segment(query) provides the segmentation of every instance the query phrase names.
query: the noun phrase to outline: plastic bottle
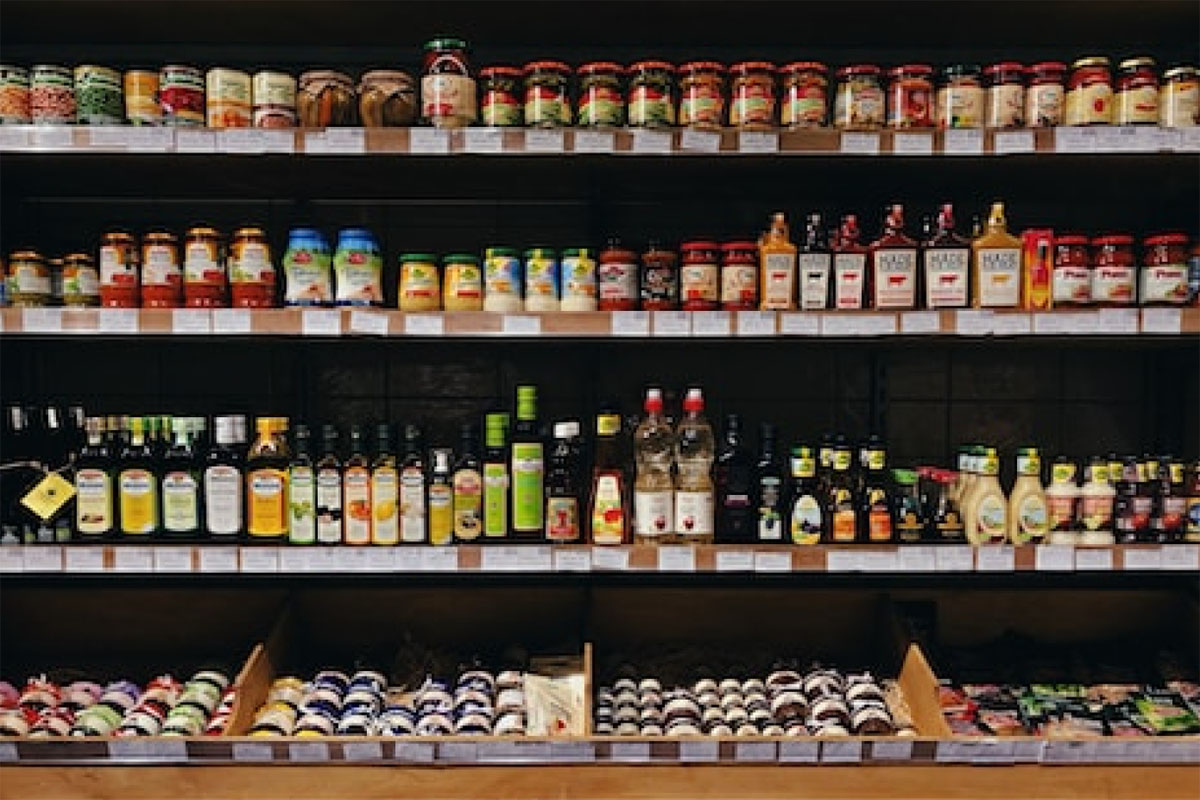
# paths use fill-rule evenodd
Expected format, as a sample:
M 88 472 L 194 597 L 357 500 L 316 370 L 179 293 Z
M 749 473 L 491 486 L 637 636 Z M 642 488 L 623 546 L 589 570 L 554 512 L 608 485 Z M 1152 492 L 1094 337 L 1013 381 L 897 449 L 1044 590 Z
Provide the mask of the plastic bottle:
M 704 400 L 701 388 L 690 388 L 683 403 L 684 416 L 676 429 L 676 462 L 678 470 L 675 497 L 675 521 L 676 535 L 680 540 L 691 543 L 712 543 L 714 536 L 714 517 L 715 495 L 711 472 L 714 459 L 714 440 L 712 428 L 704 414 Z
M 1008 517 L 1009 539 L 1015 545 L 1040 544 L 1045 541 L 1049 528 L 1048 501 L 1040 479 L 1041 462 L 1037 448 L 1026 447 L 1019 450 L 1017 456 L 1017 477 L 1010 495 Z
M 1113 524 L 1116 491 L 1109 481 L 1109 467 L 1103 458 L 1097 456 L 1090 460 L 1080 492 L 1081 499 L 1080 510 L 1082 529 L 1079 542 L 1084 545 L 1104 546 L 1113 544 L 1115 540 Z
M 1051 481 L 1045 492 L 1048 514 L 1048 543 L 1059 545 L 1076 545 L 1079 541 L 1079 517 L 1080 491 L 1076 481 L 1076 465 L 1064 457 L 1059 457 L 1051 467 Z
M 649 388 L 646 393 L 644 408 L 646 415 L 634 432 L 634 450 L 636 469 L 634 488 L 634 517 L 636 542 L 656 544 L 673 533 L 674 501 L 671 471 L 674 445 L 674 434 L 663 416 L 663 400 L 661 389 Z
M 975 488 L 971 492 L 964 508 L 966 537 L 968 542 L 975 545 L 1004 543 L 1008 536 L 1008 503 L 998 479 L 999 464 L 996 449 L 983 447 L 983 454 L 977 459 L 978 469 Z

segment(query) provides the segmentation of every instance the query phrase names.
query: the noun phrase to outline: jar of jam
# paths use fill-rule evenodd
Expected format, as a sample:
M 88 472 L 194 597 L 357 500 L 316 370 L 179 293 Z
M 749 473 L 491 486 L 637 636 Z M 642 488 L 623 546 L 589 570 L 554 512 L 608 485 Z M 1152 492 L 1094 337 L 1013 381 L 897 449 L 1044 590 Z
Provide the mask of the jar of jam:
M 504 66 L 490 66 L 480 70 L 480 76 L 483 86 L 480 114 L 482 124 L 491 127 L 519 127 L 523 125 L 523 105 L 519 94 L 522 78 L 521 70 L 514 67 Z
M 720 278 L 720 300 L 722 308 L 726 310 L 755 310 L 759 307 L 758 292 L 758 269 L 759 257 L 757 244 L 751 241 L 736 241 L 722 244 L 722 260 Z
M 714 310 L 718 308 L 720 300 L 720 245 L 711 241 L 692 241 L 681 244 L 682 262 L 680 273 L 680 289 L 681 307 L 685 310 Z
M 148 308 L 178 308 L 182 298 L 182 275 L 177 237 L 169 232 L 157 231 L 148 233 L 143 237 L 141 249 L 142 255 L 141 296 L 142 306 Z
M 234 233 L 230 247 L 229 265 L 232 306 L 236 308 L 269 308 L 275 306 L 275 292 L 276 276 L 266 236 L 262 229 L 255 227 L 247 227 L 238 230 Z
M 985 67 L 984 74 L 986 85 L 986 127 L 996 129 L 1019 128 L 1025 126 L 1025 68 L 1018 62 L 1001 62 Z
M 422 120 L 439 128 L 459 128 L 468 126 L 476 121 L 476 85 L 470 71 L 466 53 L 467 47 L 464 41 L 452 38 L 439 38 L 427 42 L 425 46 L 424 69 L 421 88 Z
M 1143 305 L 1182 306 L 1188 301 L 1188 237 L 1182 233 L 1165 233 L 1145 238 L 1143 242 L 1144 259 L 1139 282 L 1139 297 Z
M 297 118 L 301 127 L 353 126 L 357 120 L 357 100 L 353 81 L 347 74 L 329 70 L 309 71 L 300 75 L 296 97 Z
M 769 62 L 751 61 L 733 65 L 729 70 L 732 77 L 731 89 L 730 126 L 746 130 L 771 130 L 775 125 L 776 114 L 775 65 Z
M 568 86 L 571 70 L 565 63 L 554 61 L 538 61 L 526 65 L 523 71 L 524 79 L 524 117 L 526 126 L 551 128 L 571 125 L 572 115 Z
M 1118 67 L 1115 119 L 1117 125 L 1157 125 L 1160 116 L 1159 105 L 1159 87 L 1155 60 L 1148 57 L 1140 57 L 1123 60 Z
M 221 236 L 214 228 L 199 225 L 188 230 L 185 237 L 183 273 L 184 279 L 184 302 L 187 307 L 211 308 L 226 306 L 227 280 Z
M 90 255 L 82 253 L 73 253 L 64 256 L 62 295 L 64 305 L 89 307 L 99 305 L 99 275 L 94 260 Z
M 1065 107 L 1065 124 L 1075 126 L 1097 124 L 1111 124 L 1113 117 L 1113 89 L 1110 62 L 1107 57 L 1089 57 L 1079 59 L 1073 63 L 1071 75 L 1067 89 Z
M 936 114 L 938 129 L 968 129 L 984 127 L 984 91 L 981 83 L 979 66 L 959 63 L 943 68 L 942 81 L 937 91 Z
M 673 310 L 679 308 L 679 274 L 677 257 L 674 252 L 662 249 L 658 242 L 650 241 L 646 252 L 642 254 L 641 287 L 642 308 L 648 310 Z
M 598 293 L 598 308 L 603 311 L 634 310 L 638 308 L 639 300 L 639 281 L 638 256 L 634 251 L 625 247 L 616 239 L 609 239 L 606 248 L 599 254 L 597 271 Z
M 783 67 L 783 93 L 781 107 L 781 125 L 792 130 L 808 128 L 825 127 L 828 123 L 828 112 L 827 93 L 828 89 L 827 68 L 825 64 L 818 62 L 794 62 Z
M 362 75 L 358 89 L 360 118 L 364 127 L 406 127 L 411 125 L 415 117 L 416 107 L 415 86 L 412 76 L 401 70 L 372 70 Z
M 1086 236 L 1074 234 L 1061 234 L 1054 239 L 1054 262 L 1052 276 L 1052 306 L 1082 306 L 1091 304 L 1091 275 L 1088 248 L 1089 243 Z
M 932 77 L 933 67 L 921 64 L 912 64 L 893 68 L 889 71 L 888 106 L 888 126 L 896 129 L 927 128 L 933 125 L 934 90 Z
M 49 305 L 52 292 L 50 272 L 42 255 L 34 250 L 22 250 L 10 254 L 7 278 L 8 297 L 12 305 L 37 307 Z
M 1127 306 L 1136 303 L 1136 268 L 1133 249 L 1133 237 L 1122 234 L 1110 234 L 1092 239 L 1092 270 L 1091 293 L 1093 303 L 1111 306 Z
M 1065 80 L 1067 65 L 1061 62 L 1038 62 L 1028 68 L 1029 77 L 1024 116 L 1026 125 L 1033 128 L 1054 127 L 1062 124 L 1064 116 Z
M 137 242 L 132 234 L 121 231 L 108 232 L 102 237 L 99 260 L 100 268 L 100 285 L 99 290 L 101 306 L 113 308 L 137 308 L 139 300 L 139 279 Z
M 1160 99 L 1160 113 L 1159 124 L 1165 127 L 1177 128 L 1200 125 L 1200 75 L 1195 67 L 1183 66 L 1168 70 L 1164 73 Z
M 629 68 L 630 82 L 628 105 L 628 124 L 633 127 L 660 128 L 675 125 L 674 67 L 667 62 L 651 60 L 635 63 Z
M 725 69 L 720 63 L 708 61 L 688 62 L 680 66 L 681 77 L 680 82 L 681 93 L 679 109 L 679 125 L 686 127 L 711 130 L 721 129 L 725 118 Z
M 880 68 L 874 65 L 863 64 L 844 67 L 837 71 L 838 84 L 835 98 L 834 127 L 845 130 L 872 130 L 882 128 L 885 120 L 885 99 L 880 83 Z
M 577 111 L 577 121 L 580 126 L 592 128 L 609 128 L 623 125 L 625 117 L 625 105 L 622 84 L 623 67 L 613 62 L 593 62 L 582 65 L 578 70 L 580 89 Z

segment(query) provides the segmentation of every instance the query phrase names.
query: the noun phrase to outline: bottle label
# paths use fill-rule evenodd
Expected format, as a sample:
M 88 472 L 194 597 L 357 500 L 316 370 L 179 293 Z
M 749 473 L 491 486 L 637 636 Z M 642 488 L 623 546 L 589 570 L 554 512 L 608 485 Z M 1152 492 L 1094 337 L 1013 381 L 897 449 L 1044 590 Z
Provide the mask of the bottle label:
M 1052 291 L 1054 304 L 1087 304 L 1091 302 L 1091 271 L 1086 267 L 1059 266 L 1054 268 L 1052 275 Z
M 594 303 L 597 297 L 596 278 L 596 262 L 588 257 L 571 256 L 563 258 L 561 262 L 562 294 L 564 301 L 569 299 Z
M 342 479 L 338 470 L 326 468 L 318 471 L 316 481 L 316 493 L 317 513 L 316 534 L 318 542 L 325 544 L 337 544 L 342 542 Z
M 762 275 L 763 291 L 761 305 L 762 309 L 788 309 L 793 307 L 795 291 L 794 287 L 796 267 L 795 255 L 790 253 L 768 253 L 763 255 L 763 271 Z
M 1153 520 L 1153 526 L 1155 530 L 1176 534 L 1183 530 L 1185 516 L 1187 512 L 1187 499 L 1181 496 L 1171 496 L 1162 498 L 1161 512 Z
M 996 544 L 1004 543 L 1007 537 L 1007 510 L 1001 496 L 996 494 L 987 494 L 981 498 L 976 513 L 977 543 Z
M 624 540 L 626 510 L 620 488 L 619 480 L 614 475 L 601 475 L 596 481 L 594 489 L 594 505 L 591 518 L 591 527 L 592 541 L 596 544 L 621 544 Z
M 556 301 L 559 297 L 559 274 L 557 260 L 550 258 L 535 257 L 527 259 L 525 263 L 525 287 L 526 299 L 539 298 Z
M 508 531 L 508 518 L 509 476 L 505 463 L 492 463 L 484 464 L 483 516 L 484 537 L 505 537 Z
M 1026 495 L 1015 510 L 1017 515 L 1014 544 L 1040 543 L 1044 540 L 1049 529 L 1049 514 L 1048 503 L 1044 497 L 1037 493 Z
M 670 303 L 676 301 L 678 296 L 678 273 L 672 262 L 665 262 L 656 260 L 646 264 L 642 277 L 641 295 L 644 302 Z
M 248 532 L 251 536 L 280 537 L 287 535 L 287 515 L 286 511 L 287 491 L 287 474 L 279 469 L 264 468 L 252 471 L 248 475 Z
M 297 246 L 288 248 L 284 255 L 282 265 L 285 281 L 285 305 L 313 305 L 327 303 L 333 299 L 331 279 L 331 261 L 328 251 Z
M 143 286 L 179 286 L 182 280 L 182 276 L 175 248 L 171 246 L 161 245 L 149 245 L 144 250 L 144 260 L 141 278 Z
M 925 534 L 919 513 L 915 510 L 906 509 L 896 516 L 896 530 L 897 538 L 903 542 L 920 542 Z
M 979 305 L 983 307 L 1018 307 L 1020 300 L 1021 268 L 1021 250 L 1014 248 L 988 248 L 979 250 L 978 274 L 979 292 Z
M 75 478 L 76 502 L 76 526 L 79 533 L 96 535 L 109 532 L 113 525 L 112 486 L 108 473 L 102 470 L 85 468 L 77 471 Z
M 823 529 L 823 516 L 820 504 L 812 494 L 805 494 L 795 499 L 792 505 L 792 511 L 790 525 L 791 540 L 793 544 L 802 545 L 814 545 L 820 542 Z
M 313 544 L 316 540 L 316 490 L 313 470 L 306 466 L 296 466 L 289 470 L 288 504 L 289 510 L 289 541 L 296 544 Z
M 874 288 L 874 306 L 879 309 L 896 308 L 913 308 L 915 303 L 916 269 L 916 249 L 879 249 L 874 254 L 875 277 Z
M 373 472 L 371 490 L 372 526 L 371 542 L 378 545 L 393 545 L 399 542 L 399 513 L 397 472 L 393 467 L 383 466 Z
M 829 254 L 815 253 L 801 253 L 798 258 L 798 267 L 800 279 L 800 310 L 816 310 L 828 308 L 829 284 L 832 258 Z
M 714 495 L 712 491 L 697 491 L 676 490 L 675 495 L 675 521 L 677 533 L 685 537 L 711 536 L 714 531 Z
M 541 443 L 513 443 L 512 448 L 512 481 L 513 527 L 515 531 L 526 533 L 543 531 L 543 496 L 544 474 L 543 447 Z
M 456 539 L 467 541 L 478 539 L 482 531 L 481 511 L 482 507 L 482 486 L 480 473 L 472 469 L 463 469 L 456 472 L 453 479 L 453 502 L 454 534 Z
M 1187 269 L 1185 264 L 1168 264 L 1156 266 L 1145 266 L 1141 271 L 1140 300 L 1143 304 L 1152 303 L 1183 305 L 1186 301 L 1188 295 L 1187 280 Z
M 781 503 L 781 482 L 779 478 L 771 477 L 763 477 L 759 483 L 759 502 L 757 527 L 758 531 L 758 541 L 781 541 L 783 536 L 781 516 L 779 511 Z
M 232 466 L 218 465 L 206 468 L 204 475 L 204 489 L 206 526 L 209 533 L 216 536 L 233 536 L 241 532 L 243 519 L 243 490 L 242 475 L 238 469 Z
M 443 483 L 432 483 L 429 487 L 429 535 L 430 543 L 434 545 L 446 545 L 451 543 L 453 526 L 452 517 L 453 492 L 450 485 Z
M 438 273 L 435 265 L 417 261 L 407 261 L 400 265 L 400 302 L 414 308 L 437 308 L 440 301 Z
M 658 537 L 673 531 L 673 494 L 671 490 L 649 491 L 635 489 L 634 496 L 635 532 L 638 537 Z
M 750 305 L 757 305 L 757 271 L 753 265 L 739 264 L 726 264 L 721 271 L 721 302 L 725 304 Z
M 685 264 L 681 269 L 681 298 L 683 302 L 692 301 L 717 303 L 719 296 L 719 269 L 717 263 L 709 264 Z
M 409 543 L 419 543 L 426 541 L 426 513 L 425 480 L 424 473 L 417 467 L 404 467 L 400 475 L 400 540 Z
M 360 545 L 369 543 L 371 535 L 371 521 L 372 515 L 370 489 L 370 473 L 365 467 L 357 466 L 346 469 L 343 477 L 344 485 L 344 495 L 345 543 Z
M 485 293 L 490 296 L 504 296 L 519 299 L 521 295 L 521 274 L 520 259 L 510 256 L 492 256 L 485 259 L 484 271 Z
M 1076 515 L 1078 503 L 1078 498 L 1074 496 L 1055 495 L 1047 493 L 1047 520 L 1048 529 L 1057 532 L 1070 532 L 1076 530 Z
M 156 500 L 156 481 L 152 474 L 144 470 L 134 469 L 121 471 L 118 481 L 121 529 L 124 534 L 148 534 L 153 532 L 156 526 L 157 515 Z
M 339 247 L 334 256 L 333 263 L 336 291 L 336 301 L 340 304 L 358 305 L 381 304 L 383 300 L 382 283 L 383 259 L 377 249 L 369 245 L 356 247 Z
M 1185 536 L 1188 542 L 1196 541 L 1200 541 L 1200 496 L 1190 496 L 1186 502 Z
M 579 525 L 578 500 L 573 497 L 548 497 L 546 503 L 546 526 L 547 538 L 552 541 L 572 542 L 578 540 L 580 536 Z
M 636 301 L 638 297 L 638 272 L 636 264 L 624 262 L 604 262 L 599 265 L 597 271 L 600 300 L 613 302 L 626 301 Z
M 178 533 L 198 531 L 199 525 L 199 486 L 193 474 L 183 471 L 174 471 L 164 475 L 161 482 L 162 498 L 163 524 L 165 530 Z
M 1113 522 L 1114 496 L 1110 495 L 1092 495 L 1084 494 L 1081 501 L 1081 516 L 1084 530 L 1090 532 L 1107 532 L 1112 530 Z
M 884 542 L 892 540 L 893 534 L 891 513 L 887 505 L 887 497 L 884 491 L 879 489 L 871 489 L 868 494 L 868 511 L 867 515 L 868 529 L 868 540 L 873 541 Z
M 1144 532 L 1150 528 L 1152 512 L 1152 500 L 1149 496 L 1139 495 L 1132 499 L 1132 521 L 1134 529 L 1139 532 Z
M 925 251 L 925 273 L 926 307 L 931 309 L 940 308 L 958 308 L 967 306 L 968 295 L 970 251 L 965 248 L 950 248 L 944 249 L 930 248 Z
M 834 261 L 835 307 L 842 310 L 863 308 L 865 288 L 865 254 L 857 253 L 835 254 Z

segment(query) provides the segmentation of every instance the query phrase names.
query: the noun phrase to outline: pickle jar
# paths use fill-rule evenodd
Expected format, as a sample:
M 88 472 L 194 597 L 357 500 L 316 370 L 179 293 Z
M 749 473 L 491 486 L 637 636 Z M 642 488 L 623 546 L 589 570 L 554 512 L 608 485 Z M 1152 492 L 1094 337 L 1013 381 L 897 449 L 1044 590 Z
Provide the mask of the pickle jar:
M 1082 306 L 1091 304 L 1091 280 L 1090 261 L 1088 249 L 1089 242 L 1086 236 L 1075 234 L 1061 234 L 1054 239 L 1054 260 L 1052 276 L 1052 286 L 1053 306 Z
M 1065 124 L 1073 126 L 1100 124 L 1111 124 L 1113 117 L 1114 93 L 1109 59 L 1105 57 L 1090 57 L 1079 59 L 1073 63 L 1066 95 L 1065 110 Z
M 572 115 L 569 93 L 570 67 L 564 63 L 555 61 L 538 61 L 527 64 L 524 69 L 524 115 L 525 125 L 531 127 L 555 128 L 571 125 Z
M 21 250 L 11 254 L 9 258 L 7 281 L 10 303 L 15 306 L 45 306 L 49 304 L 52 291 L 50 271 L 43 256 L 34 250 Z
M 522 74 L 520 69 L 508 66 L 490 66 L 480 70 L 480 77 L 483 87 L 480 114 L 482 124 L 489 127 L 520 127 L 523 123 L 523 106 L 520 96 Z
M 62 295 L 64 306 L 99 306 L 99 277 L 94 260 L 90 255 L 83 253 L 72 253 L 63 257 L 63 272 Z
M 122 231 L 113 231 L 103 235 L 101 242 L 99 262 L 100 284 L 99 289 L 101 306 L 113 308 L 137 308 L 139 300 L 139 278 L 137 241 L 132 234 Z
M 834 126 L 843 130 L 875 130 L 883 127 L 885 120 L 885 99 L 880 80 L 881 69 L 877 66 L 865 64 L 843 67 L 837 71 L 837 89 L 835 99 Z
M 730 69 L 731 83 L 730 126 L 744 130 L 771 130 L 776 124 L 776 96 L 775 65 L 769 62 L 751 61 L 733 65 Z
M 781 125 L 792 130 L 827 126 L 828 122 L 828 71 L 826 65 L 819 62 L 795 62 L 782 67 L 783 83 L 781 106 Z
M 1127 306 L 1136 303 L 1136 270 L 1132 237 L 1124 234 L 1110 234 L 1092 238 L 1092 280 L 1091 289 L 1092 301 L 1097 304 L 1112 306 Z
M 635 63 L 629 69 L 630 76 L 628 104 L 628 124 L 634 127 L 655 128 L 672 127 L 675 123 L 675 71 L 673 65 L 662 61 L 651 60 Z
M 986 127 L 994 129 L 1007 129 L 1025 127 L 1025 67 L 1016 62 L 1001 62 L 988 66 L 984 71 L 986 86 Z
M 180 261 L 178 239 L 174 234 L 164 231 L 147 232 L 142 239 L 141 248 L 142 252 L 141 299 L 142 306 L 148 308 L 177 308 L 182 302 L 182 273 Z
M 467 45 L 463 40 L 452 38 L 440 38 L 426 42 L 421 90 L 422 120 L 438 128 L 459 128 L 468 126 L 476 121 L 476 83 L 472 76 L 467 58 Z
M 347 74 L 329 70 L 308 71 L 300 75 L 296 100 L 297 116 L 301 127 L 320 127 L 353 126 L 357 121 L 357 100 L 353 81 Z
M 610 62 L 592 62 L 583 65 L 578 69 L 579 81 L 579 95 L 577 105 L 577 124 L 583 127 L 598 128 L 617 127 L 623 125 L 625 117 L 625 103 L 622 88 L 622 77 L 624 70 L 620 65 Z
M 412 76 L 405 72 L 397 70 L 375 70 L 362 74 L 358 88 L 360 118 L 364 127 L 406 127 L 411 125 L 415 117 L 416 105 L 415 86 Z
M 1188 237 L 1183 233 L 1166 233 L 1148 237 L 1143 240 L 1143 265 L 1140 271 L 1139 295 L 1142 305 L 1180 306 L 1188 301 Z
M 933 67 L 922 64 L 911 64 L 893 68 L 889 72 L 888 103 L 888 127 L 896 129 L 928 128 L 933 126 L 933 106 L 934 100 Z
M 709 61 L 688 62 L 680 66 L 680 89 L 679 122 L 681 126 L 707 130 L 719 130 L 725 122 L 725 69 L 720 63 Z
M 1067 69 L 1067 64 L 1060 62 L 1053 61 L 1035 63 L 1028 68 L 1029 76 L 1024 115 L 1026 125 L 1033 128 L 1054 127 L 1062 124 L 1064 117 L 1065 87 L 1064 82 Z
M 1115 123 L 1121 125 L 1157 125 L 1159 120 L 1159 87 L 1155 61 L 1147 56 L 1124 60 L 1119 64 L 1118 71 L 1115 116 Z
M 1166 71 L 1163 76 L 1163 82 L 1160 98 L 1160 111 L 1159 124 L 1165 127 L 1177 128 L 1200 125 L 1200 74 L 1194 66 L 1180 66 Z
M 256 227 L 245 227 L 234 232 L 230 247 L 229 269 L 232 306 L 236 308 L 269 308 L 275 305 L 276 272 L 271 257 L 269 245 L 264 231 Z
M 981 128 L 984 124 L 984 92 L 980 78 L 980 69 L 977 65 L 957 64 L 944 68 L 941 83 L 937 91 L 936 114 L 937 127 L 941 129 L 964 129 Z

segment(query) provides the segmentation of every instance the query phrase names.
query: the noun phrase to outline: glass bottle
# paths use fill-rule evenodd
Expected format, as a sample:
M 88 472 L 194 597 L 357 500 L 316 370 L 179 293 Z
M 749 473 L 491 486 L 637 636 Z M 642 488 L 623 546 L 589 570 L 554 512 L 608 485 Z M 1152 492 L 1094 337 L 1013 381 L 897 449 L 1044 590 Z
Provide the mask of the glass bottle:
M 453 514 L 454 536 L 457 541 L 470 542 L 477 540 L 481 536 L 483 527 L 482 500 L 483 489 L 477 427 L 466 423 L 460 430 L 460 452 L 453 471 Z
M 517 387 L 517 419 L 512 434 L 511 458 L 512 494 L 512 532 L 519 537 L 541 537 L 544 526 L 544 445 L 539 428 L 537 408 L 537 390 L 535 386 L 526 385 Z
M 930 309 L 949 308 L 962 308 L 968 306 L 971 250 L 969 241 L 956 233 L 952 204 L 944 203 L 937 216 L 936 232 L 924 242 L 923 257 L 923 277 L 925 307 Z
M 485 449 L 483 469 L 483 535 L 487 540 L 505 539 L 509 532 L 509 516 L 510 486 L 509 455 L 506 442 L 510 415 L 503 412 L 490 412 L 485 417 Z
M 1183 462 L 1170 456 L 1164 456 L 1159 463 L 1152 521 L 1152 538 L 1157 541 L 1173 543 L 1183 541 L 1187 499 L 1184 490 L 1184 466 Z
M 674 443 L 674 435 L 670 425 L 664 417 L 662 391 L 657 388 L 649 388 L 644 403 L 645 416 L 636 429 L 634 435 L 634 451 L 636 467 L 634 490 L 634 514 L 636 542 L 655 545 L 674 532 L 673 517 L 674 510 L 673 483 L 671 473 Z
M 397 463 L 392 447 L 392 428 L 386 423 L 380 423 L 376 429 L 376 453 L 372 467 L 370 497 L 371 501 L 371 541 L 372 545 L 393 546 L 400 542 L 400 480 L 397 470 Z
M 325 424 L 322 429 L 322 445 L 320 458 L 316 465 L 316 506 L 317 510 L 316 533 L 317 543 L 324 545 L 337 545 L 343 542 L 343 482 L 341 465 L 338 454 L 339 433 L 337 427 L 331 424 Z
M 842 220 L 834 245 L 833 272 L 833 300 L 832 307 L 838 310 L 857 310 L 866 308 L 867 294 L 867 262 L 868 248 L 860 243 L 860 232 L 856 215 L 845 215 Z
M 625 463 L 621 449 L 622 422 L 620 414 L 613 411 L 604 411 L 597 415 L 594 461 L 588 514 L 591 543 L 601 545 L 618 545 L 629 542 L 629 504 Z
M 895 536 L 898 542 L 908 544 L 920 543 L 925 540 L 926 524 L 917 471 L 906 469 L 892 469 L 892 477 L 895 490 L 892 496 L 892 513 L 895 524 Z
M 1020 239 L 1008 233 L 1003 202 L 993 202 L 985 232 L 971 243 L 974 256 L 974 275 L 972 300 L 974 307 L 993 308 L 1016 308 L 1020 305 L 1021 285 L 1022 243 Z
M 723 543 L 751 543 L 756 539 L 755 512 L 752 507 L 754 459 L 749 449 L 743 442 L 740 416 L 736 414 L 726 415 L 721 444 L 716 458 L 715 479 L 717 494 L 716 538 Z
M 903 205 L 893 204 L 884 210 L 884 232 L 871 246 L 871 267 L 868 280 L 872 290 L 872 306 L 877 309 L 913 309 L 916 303 L 917 263 L 917 243 L 903 232 L 905 224 Z
M 75 524 L 76 538 L 82 542 L 108 540 L 115 530 L 112 471 L 112 458 L 105 435 L 105 417 L 91 417 L 86 420 L 87 440 L 79 454 L 74 480 L 76 495 L 76 515 Z
M 1143 503 L 1140 493 L 1141 486 L 1145 480 L 1143 466 L 1136 457 L 1130 456 L 1122 460 L 1120 471 L 1111 472 L 1115 493 L 1113 513 L 1116 541 L 1122 543 L 1133 543 L 1144 540 L 1149 527 L 1150 515 L 1150 505 L 1148 496 Z
M 344 518 L 343 540 L 347 545 L 365 545 L 370 543 L 371 537 L 372 508 L 371 497 L 371 478 L 370 463 L 366 453 L 365 434 L 360 425 L 351 425 L 350 430 L 349 454 L 343 466 L 342 475 Z
M 822 500 L 821 488 L 816 469 L 816 461 L 812 447 L 802 446 L 792 447 L 790 462 L 791 482 L 788 501 L 788 523 L 791 543 L 797 545 L 815 545 L 828 535 L 825 522 L 825 504 Z M 833 454 L 831 447 L 829 454 L 831 467 Z
M 286 511 L 288 492 L 287 482 L 290 453 L 286 438 L 288 419 L 283 417 L 261 417 L 256 420 L 257 441 L 250 448 L 247 458 L 247 533 L 251 542 L 272 543 L 281 541 L 288 536 L 288 516 Z
M 1048 543 L 1059 545 L 1076 545 L 1079 540 L 1080 491 L 1076 481 L 1076 464 L 1063 456 L 1059 456 L 1051 467 L 1051 481 L 1045 492 L 1048 515 Z
M 429 478 L 428 494 L 429 540 L 432 545 L 442 546 L 451 544 L 453 539 L 453 514 L 452 509 L 453 499 L 452 472 L 453 452 L 448 448 L 433 448 L 432 453 L 432 465 Z
M 775 212 L 772 216 L 769 228 L 759 242 L 760 262 L 760 307 L 765 310 L 793 310 L 796 306 L 796 272 L 797 248 L 790 240 L 789 229 L 783 212 Z
M 1094 546 L 1112 545 L 1115 540 L 1113 523 L 1116 491 L 1109 481 L 1109 466 L 1102 457 L 1096 456 L 1090 460 L 1084 475 L 1084 482 L 1081 488 L 1080 514 L 1082 525 L 1080 544 Z
M 209 539 L 231 541 L 242 534 L 244 527 L 244 455 L 246 447 L 246 417 L 239 415 L 217 416 L 214 421 L 214 444 L 204 460 L 203 485 L 205 529 Z
M 859 540 L 866 542 L 892 542 L 894 537 L 893 503 L 886 473 L 886 450 L 878 438 L 873 436 L 866 446 L 862 468 L 862 488 L 859 495 L 860 501 L 859 523 L 860 527 Z
M 807 215 L 803 242 L 799 249 L 797 266 L 799 278 L 799 309 L 804 310 L 821 310 L 831 307 L 831 292 L 832 252 L 828 240 L 823 218 L 819 212 L 814 212 Z
M 117 481 L 118 486 L 120 533 L 123 538 L 131 537 L 140 538 L 155 534 L 158 529 L 158 481 L 155 472 L 155 459 L 152 447 L 146 440 L 146 419 L 132 416 L 129 420 L 129 440 L 120 454 Z
M 712 429 L 704 414 L 704 400 L 701 388 L 689 388 L 683 404 L 684 416 L 678 425 L 675 437 L 675 450 L 678 473 L 676 484 L 674 521 L 678 540 L 690 543 L 711 543 L 714 535 L 714 488 L 711 473 L 714 457 L 714 439 Z
M 641 300 L 643 310 L 673 310 L 678 308 L 680 295 L 679 288 L 680 276 L 677 256 L 675 252 L 663 249 L 660 243 L 652 240 L 648 243 L 647 250 L 641 257 L 642 265 L 641 274 Z
M 964 509 L 966 538 L 969 543 L 977 545 L 986 544 L 1003 544 L 1008 538 L 1008 503 L 998 479 L 999 468 L 998 457 L 995 448 L 986 447 L 977 461 L 976 483 L 967 500 Z
M 825 501 L 825 515 L 829 520 L 826 530 L 829 543 L 852 543 L 857 541 L 859 522 L 851 471 L 852 451 L 844 442 L 837 444 L 831 454 L 831 469 Z
M 160 484 L 163 534 L 165 538 L 180 539 L 193 539 L 198 537 L 203 529 L 201 516 L 202 506 L 200 493 L 201 479 L 199 472 L 199 461 L 190 437 L 190 423 L 187 418 L 175 417 L 172 422 L 173 442 L 162 458 L 162 475 Z
M 775 426 L 769 423 L 763 423 L 760 427 L 760 450 L 754 473 L 754 504 L 757 509 L 756 520 L 756 541 L 766 543 L 784 543 L 785 489 L 783 464 L 777 452 L 777 435 Z
M 1191 464 L 1184 494 L 1186 498 L 1186 512 L 1183 535 L 1183 541 L 1190 543 L 1200 543 L 1200 460 Z
M 1008 515 L 1009 539 L 1014 545 L 1036 545 L 1044 543 L 1049 531 L 1049 518 L 1048 501 L 1041 482 L 1041 464 L 1039 452 L 1035 447 L 1023 447 L 1018 450 L 1016 463 L 1017 477 L 1010 495 Z
M 316 543 L 316 485 L 312 453 L 310 428 L 304 424 L 297 424 L 293 432 L 293 446 L 291 462 L 288 469 L 288 500 L 289 544 L 298 545 L 310 545 Z
M 579 475 L 575 443 L 580 435 L 580 426 L 577 420 L 557 422 L 553 427 L 553 443 L 549 459 L 549 467 L 546 478 L 546 539 L 556 543 L 578 543 L 581 538 L 581 523 Z M 603 532 L 604 519 L 602 514 L 600 524 Z M 595 535 L 596 527 L 594 523 L 592 529 Z
M 423 442 L 420 428 L 412 423 L 404 427 L 404 453 L 400 468 L 399 509 L 400 541 L 404 543 L 423 543 L 427 541 L 426 517 L 427 513 L 426 462 L 423 453 Z
M 929 469 L 926 473 L 930 487 L 925 503 L 926 528 L 927 534 L 933 541 L 950 544 L 960 544 L 965 542 L 965 527 L 960 504 L 956 501 L 953 486 L 957 475 L 951 470 Z
M 4 544 L 16 544 L 33 540 L 35 536 L 32 519 L 20 502 L 20 498 L 39 477 L 40 471 L 35 465 L 24 468 L 14 468 L 0 471 L 0 518 Z M 2 450 L 5 462 L 26 461 L 36 461 L 40 455 L 33 435 L 29 411 L 20 404 L 7 405 L 5 411 Z

